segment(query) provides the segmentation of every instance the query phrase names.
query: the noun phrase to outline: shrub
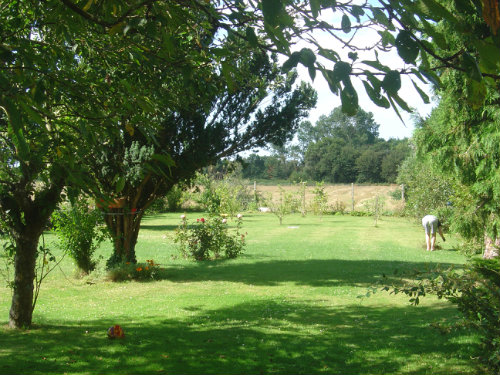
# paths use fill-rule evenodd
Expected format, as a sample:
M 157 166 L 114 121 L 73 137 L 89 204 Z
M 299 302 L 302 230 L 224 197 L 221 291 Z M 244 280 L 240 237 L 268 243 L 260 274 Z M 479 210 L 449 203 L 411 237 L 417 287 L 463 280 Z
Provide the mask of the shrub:
M 167 194 L 167 203 L 169 212 L 176 212 L 180 210 L 182 205 L 183 201 L 184 194 L 183 187 L 179 185 L 174 185 Z
M 108 271 L 108 276 L 110 280 L 117 282 L 133 280 L 138 281 L 149 281 L 154 280 L 159 278 L 159 273 L 160 269 L 159 265 L 154 262 L 154 260 L 146 260 L 146 263 L 120 263 L 116 265 Z
M 198 218 L 195 225 L 190 226 L 186 217 L 182 215 L 180 224 L 176 231 L 174 242 L 178 243 L 181 252 L 184 256 L 193 258 L 196 260 L 203 260 L 220 258 L 222 253 L 227 258 L 235 258 L 242 253 L 245 245 L 245 234 L 240 234 L 242 223 L 242 216 L 238 215 L 236 221 L 236 227 L 235 231 L 230 231 L 227 218 L 223 217 Z
M 147 209 L 147 214 L 150 215 L 168 212 L 169 211 L 168 207 L 168 203 L 166 198 L 157 198 Z
M 96 265 L 93 255 L 95 251 L 106 237 L 107 233 L 103 227 L 99 227 L 102 217 L 99 211 L 89 207 L 85 200 L 78 200 L 68 208 L 57 211 L 52 215 L 52 222 L 54 227 L 54 231 L 60 242 L 61 248 L 71 256 L 75 261 L 78 268 L 83 272 L 87 274 L 94 270 Z

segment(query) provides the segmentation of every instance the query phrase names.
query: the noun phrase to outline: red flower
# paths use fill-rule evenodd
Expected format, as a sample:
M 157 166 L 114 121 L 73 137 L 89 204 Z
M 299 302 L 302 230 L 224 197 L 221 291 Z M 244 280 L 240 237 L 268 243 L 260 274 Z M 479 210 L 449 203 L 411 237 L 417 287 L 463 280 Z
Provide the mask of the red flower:
M 199 220 L 203 223 L 206 221 L 204 220 L 206 219 L 202 218 Z

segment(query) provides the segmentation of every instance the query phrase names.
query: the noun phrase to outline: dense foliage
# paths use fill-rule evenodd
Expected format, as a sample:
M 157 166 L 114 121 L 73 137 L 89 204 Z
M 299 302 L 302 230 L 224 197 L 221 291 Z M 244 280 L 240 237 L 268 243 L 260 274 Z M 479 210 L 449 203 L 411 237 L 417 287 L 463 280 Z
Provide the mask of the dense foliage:
M 69 206 L 57 211 L 51 217 L 54 231 L 59 240 L 61 248 L 73 258 L 76 263 L 77 268 L 83 273 L 88 274 L 95 269 L 96 263 L 94 256 L 95 251 L 106 237 L 105 231 L 99 226 L 102 221 L 101 213 L 97 210 L 89 206 L 87 200 L 78 200 Z
M 379 125 L 374 121 L 372 113 L 368 113 L 360 109 L 355 116 L 346 116 L 342 111 L 341 107 L 337 107 L 327 116 L 323 115 L 313 127 L 310 122 L 302 122 L 299 127 L 296 141 L 288 144 L 284 147 L 274 147 L 274 154 L 269 156 L 251 155 L 243 160 L 243 177 L 251 179 L 277 179 L 322 181 L 336 183 L 349 183 L 353 182 L 368 183 L 394 183 L 401 163 L 411 153 L 407 140 L 398 140 L 392 139 L 387 141 L 379 137 L 378 132 Z

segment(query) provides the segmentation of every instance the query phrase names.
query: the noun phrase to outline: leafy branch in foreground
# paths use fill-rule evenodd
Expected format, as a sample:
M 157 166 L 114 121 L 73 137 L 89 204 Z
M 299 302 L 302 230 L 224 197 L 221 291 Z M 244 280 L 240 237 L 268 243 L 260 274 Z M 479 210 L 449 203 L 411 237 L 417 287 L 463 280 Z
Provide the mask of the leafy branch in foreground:
M 455 324 L 455 326 L 466 326 L 477 332 L 481 336 L 482 349 L 479 353 L 480 360 L 496 374 L 500 372 L 500 258 L 498 257 L 490 260 L 480 259 L 473 259 L 468 262 L 463 269 L 457 269 L 451 268 L 444 270 L 438 268 L 424 272 L 417 272 L 411 277 L 412 281 L 405 281 L 401 284 L 386 286 L 382 289 L 395 294 L 402 293 L 410 297 L 409 301 L 414 305 L 418 305 L 422 297 L 430 294 L 435 295 L 440 299 L 445 299 L 456 305 L 463 316 L 463 321 Z

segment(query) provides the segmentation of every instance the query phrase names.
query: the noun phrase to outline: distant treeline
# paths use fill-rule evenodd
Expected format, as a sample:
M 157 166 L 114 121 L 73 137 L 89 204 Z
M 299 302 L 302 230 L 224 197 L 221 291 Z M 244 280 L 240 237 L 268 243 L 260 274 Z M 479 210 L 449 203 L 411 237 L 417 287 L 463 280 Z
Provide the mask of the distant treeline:
M 398 173 L 398 169 L 401 164 L 410 154 L 410 147 L 408 139 L 399 140 L 395 139 L 386 140 L 379 137 L 378 132 L 379 125 L 373 120 L 373 114 L 360 110 L 356 116 L 348 117 L 342 113 L 340 107 L 333 110 L 330 115 L 321 117 L 314 126 L 309 122 L 302 122 L 299 126 L 296 139 L 282 146 L 274 145 L 271 150 L 271 155 L 252 154 L 242 159 L 242 174 L 244 178 L 253 179 L 273 179 L 297 181 L 302 180 L 324 181 L 331 183 L 349 183 L 353 182 L 368 183 L 395 183 Z

